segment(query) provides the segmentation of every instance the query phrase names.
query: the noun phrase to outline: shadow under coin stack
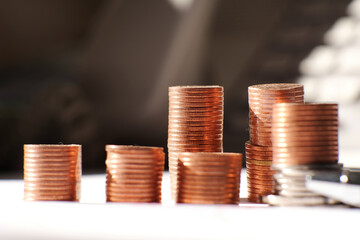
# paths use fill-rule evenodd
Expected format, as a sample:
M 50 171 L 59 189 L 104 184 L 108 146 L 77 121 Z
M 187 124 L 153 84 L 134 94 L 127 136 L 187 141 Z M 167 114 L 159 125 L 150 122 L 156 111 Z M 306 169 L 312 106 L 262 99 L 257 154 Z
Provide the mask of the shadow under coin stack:
M 106 181 L 106 198 L 108 202 L 161 202 L 161 186 L 165 160 L 165 155 L 162 147 L 125 146 L 119 145 L 106 145 L 107 157 L 106 162 L 106 170 L 107 174 Z
M 277 83 L 275 84 L 263 84 L 250 86 L 248 89 L 249 113 L 250 141 L 246 142 L 245 146 L 246 156 L 247 181 L 248 185 L 248 200 L 251 202 L 261 202 L 262 197 L 274 193 L 273 178 L 274 171 L 270 169 L 272 164 L 272 142 L 271 137 L 272 117 L 273 105 L 277 103 L 304 103 L 304 94 L 303 85 L 290 83 Z
M 238 204 L 239 202 L 240 179 L 242 159 L 242 155 L 239 153 L 180 153 L 178 156 L 179 161 L 178 176 L 177 198 L 176 203 L 207 204 Z
M 273 112 L 273 125 L 272 129 L 273 141 L 273 163 L 272 168 L 277 171 L 274 175 L 276 195 L 269 195 L 263 199 L 271 205 L 321 205 L 335 202 L 322 196 L 307 190 L 305 183 L 306 176 L 321 172 L 341 171 L 341 167 L 338 163 L 338 104 L 275 104 Z
M 176 200 L 177 175 L 178 161 L 177 154 L 181 152 L 222 152 L 223 136 L 223 87 L 219 86 L 177 86 L 173 87 L 169 87 L 169 106 L 168 139 L 168 154 L 170 178 L 172 200 Z
M 24 144 L 24 200 L 35 201 L 79 201 L 80 197 L 81 171 L 81 145 L 36 145 Z

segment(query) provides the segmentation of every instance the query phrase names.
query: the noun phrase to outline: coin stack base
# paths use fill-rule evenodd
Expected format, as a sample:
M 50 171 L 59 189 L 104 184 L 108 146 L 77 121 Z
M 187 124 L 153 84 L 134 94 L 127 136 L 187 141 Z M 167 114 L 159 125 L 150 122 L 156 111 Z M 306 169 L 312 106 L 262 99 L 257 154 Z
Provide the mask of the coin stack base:
M 107 154 L 106 165 L 107 169 L 106 186 L 106 198 L 108 202 L 161 202 L 161 190 L 162 176 L 164 168 L 165 154 L 164 156 L 163 148 L 157 147 L 126 146 L 118 145 L 107 145 L 106 148 Z

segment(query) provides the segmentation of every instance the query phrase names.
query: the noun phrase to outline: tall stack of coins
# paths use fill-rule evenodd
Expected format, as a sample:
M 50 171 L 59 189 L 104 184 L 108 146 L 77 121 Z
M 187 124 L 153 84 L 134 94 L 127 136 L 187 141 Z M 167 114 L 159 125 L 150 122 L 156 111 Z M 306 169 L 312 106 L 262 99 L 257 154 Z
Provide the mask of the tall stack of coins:
M 247 170 L 248 192 L 248 200 L 252 202 L 261 202 L 261 197 L 273 193 L 273 184 L 272 182 L 274 171 L 270 170 L 270 167 L 272 163 L 272 139 L 271 135 L 272 119 L 273 105 L 277 103 L 304 103 L 304 94 L 303 85 L 290 83 L 264 84 L 250 86 L 248 89 L 249 105 L 249 116 L 250 140 L 246 144 L 246 162 Z
M 24 200 L 37 201 L 78 201 L 80 197 L 81 171 L 81 145 L 36 145 L 26 144 L 24 147 Z
M 273 164 L 272 168 L 277 170 L 274 176 L 277 197 L 273 196 L 267 199 L 271 204 L 278 205 L 316 205 L 326 203 L 325 198 L 306 189 L 305 183 L 306 177 L 319 171 L 341 171 L 341 165 L 337 164 L 338 160 L 338 104 L 286 104 L 275 104 L 273 112 L 273 125 L 272 129 L 273 143 Z
M 177 86 L 169 88 L 169 105 L 168 140 L 168 155 L 172 198 L 176 200 L 177 175 L 178 161 L 177 154 L 181 152 L 222 152 L 223 134 L 223 87 L 219 86 Z
M 127 146 L 117 145 L 106 145 L 107 156 L 106 163 L 106 170 L 107 174 L 106 181 L 106 198 L 108 202 L 161 202 L 161 186 L 165 160 L 165 155 L 162 147 Z
M 239 201 L 240 179 L 242 156 L 240 153 L 191 153 L 187 152 L 178 154 L 179 161 L 178 176 L 177 203 L 212 204 L 237 204 Z

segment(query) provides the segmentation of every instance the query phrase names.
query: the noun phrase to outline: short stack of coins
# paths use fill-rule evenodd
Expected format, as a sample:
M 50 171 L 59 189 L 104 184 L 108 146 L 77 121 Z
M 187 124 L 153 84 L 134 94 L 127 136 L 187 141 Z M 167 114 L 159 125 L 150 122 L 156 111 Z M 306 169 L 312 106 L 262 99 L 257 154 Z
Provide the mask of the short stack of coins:
M 251 202 L 261 202 L 261 197 L 259 196 L 264 196 L 273 193 L 273 175 L 275 171 L 271 169 L 272 161 L 272 147 L 264 146 L 259 146 L 251 144 L 248 140 L 245 144 L 246 160 L 247 181 L 248 193 L 248 200 Z
M 68 145 L 58 144 L 60 145 L 24 144 L 24 200 L 35 201 L 79 201 L 80 197 L 81 173 L 81 145 Z
M 248 194 L 248 200 L 251 202 L 261 202 L 261 197 L 273 193 L 273 176 L 274 172 L 269 168 L 272 164 L 272 144 L 271 135 L 272 117 L 273 105 L 277 103 L 304 103 L 304 92 L 303 85 L 292 83 L 275 83 L 273 84 L 267 84 L 253 85 L 248 88 L 250 140 L 246 144 L 246 162 L 247 172 Z
M 169 106 L 168 139 L 168 154 L 170 178 L 172 200 L 176 199 L 177 176 L 178 160 L 177 154 L 181 152 L 222 152 L 223 138 L 223 87 L 219 86 L 175 86 L 169 88 Z
M 242 158 L 242 154 L 238 153 L 188 153 L 181 153 L 178 155 L 179 159 L 177 197 L 176 203 L 209 204 L 239 204 L 240 179 Z
M 165 155 L 162 147 L 129 146 L 121 145 L 106 145 L 107 158 L 106 159 L 106 200 L 109 202 L 152 202 L 161 203 L 161 190 L 162 178 L 165 161 Z
M 272 168 L 277 171 L 274 175 L 276 194 L 275 196 L 269 196 L 265 199 L 272 205 L 316 205 L 328 203 L 328 199 L 320 195 L 307 190 L 305 183 L 306 177 L 320 171 L 341 171 L 341 165 L 338 164 L 338 104 L 295 104 L 283 103 L 285 104 L 275 104 L 273 112 L 272 141 L 273 139 L 273 164 Z

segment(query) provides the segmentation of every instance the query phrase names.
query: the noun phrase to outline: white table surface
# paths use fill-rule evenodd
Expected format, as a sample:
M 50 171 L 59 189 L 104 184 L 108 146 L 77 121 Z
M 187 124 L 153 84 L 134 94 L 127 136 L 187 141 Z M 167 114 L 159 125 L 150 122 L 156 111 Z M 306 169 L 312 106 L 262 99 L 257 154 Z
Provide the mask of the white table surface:
M 360 209 L 337 207 L 270 207 L 264 204 L 250 204 L 245 202 L 246 192 L 246 174 L 244 169 L 242 173 L 241 193 L 242 201 L 238 206 L 220 205 L 203 205 L 173 204 L 170 199 L 169 174 L 164 175 L 162 204 L 139 204 L 105 203 L 105 175 L 84 175 L 82 179 L 82 197 L 80 203 L 72 202 L 23 202 L 23 180 L 0 180 L 0 239 L 82 239 L 86 240 L 97 239 L 152 239 L 156 240 L 167 239 L 290 239 L 333 239 L 360 238 L 359 222 L 360 216 Z

